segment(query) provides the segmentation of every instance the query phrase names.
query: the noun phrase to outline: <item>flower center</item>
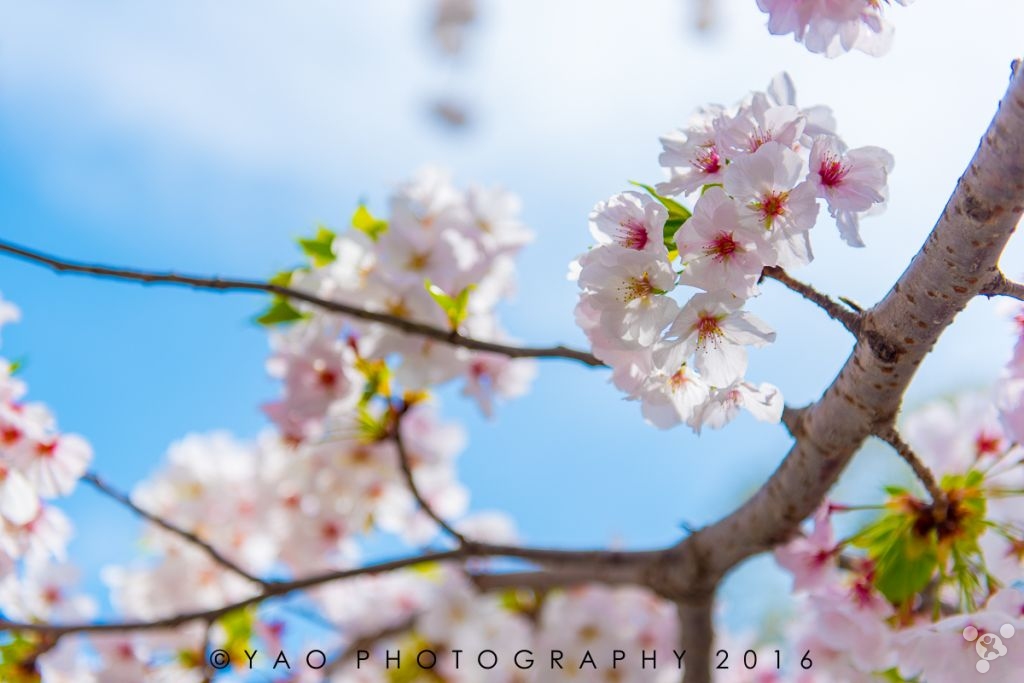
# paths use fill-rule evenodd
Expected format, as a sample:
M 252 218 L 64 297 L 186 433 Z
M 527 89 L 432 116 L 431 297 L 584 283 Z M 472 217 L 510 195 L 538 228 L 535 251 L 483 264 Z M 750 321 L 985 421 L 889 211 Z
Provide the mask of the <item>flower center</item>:
M 698 169 L 704 174 L 711 175 L 718 173 L 721 169 L 721 160 L 714 143 L 709 143 L 698 148 L 696 155 L 692 160 L 693 166 Z
M 651 296 L 656 290 L 651 283 L 647 272 L 644 272 L 642 276 L 638 278 L 631 278 L 624 283 L 621 288 L 624 303 L 627 304 L 637 299 L 645 299 Z
M 704 251 L 705 255 L 711 257 L 717 262 L 729 260 L 732 255 L 740 249 L 739 245 L 734 239 L 732 233 L 721 232 L 705 245 Z
M 763 130 L 759 128 L 755 128 L 755 129 L 748 138 L 748 148 L 750 153 L 756 152 L 763 145 L 773 139 L 773 131 L 769 130 Z
M 767 228 L 771 228 L 773 223 L 776 218 L 786 213 L 786 204 L 788 199 L 789 193 L 785 191 L 779 192 L 769 192 L 762 196 L 760 200 L 752 204 L 752 208 L 761 214 L 762 220 Z
M 834 188 L 841 184 L 849 171 L 849 167 L 843 164 L 835 155 L 827 154 L 822 160 L 820 164 L 818 173 L 820 178 L 821 184 L 827 187 Z
M 698 338 L 697 342 L 701 347 L 709 342 L 713 343 L 717 343 L 718 339 L 723 335 L 723 331 L 720 325 L 720 318 L 707 312 L 701 312 L 696 327 Z
M 643 250 L 649 240 L 647 231 L 643 223 L 633 217 L 620 222 L 620 229 L 617 235 L 617 240 L 619 245 L 625 248 L 636 250 Z

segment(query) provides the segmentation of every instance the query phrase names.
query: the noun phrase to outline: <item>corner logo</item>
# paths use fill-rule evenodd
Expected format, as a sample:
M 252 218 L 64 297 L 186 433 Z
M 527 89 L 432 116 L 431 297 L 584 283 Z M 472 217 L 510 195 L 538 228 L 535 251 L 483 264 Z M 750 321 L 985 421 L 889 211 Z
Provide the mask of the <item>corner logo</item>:
M 963 638 L 969 642 L 975 642 L 975 649 L 980 659 L 976 664 L 977 671 L 983 674 L 989 671 L 991 666 L 990 661 L 1006 655 L 1008 650 L 1002 639 L 1010 640 L 1016 632 L 1012 624 L 1003 624 L 999 630 L 999 636 L 991 633 L 980 634 L 974 626 L 968 626 L 963 631 Z

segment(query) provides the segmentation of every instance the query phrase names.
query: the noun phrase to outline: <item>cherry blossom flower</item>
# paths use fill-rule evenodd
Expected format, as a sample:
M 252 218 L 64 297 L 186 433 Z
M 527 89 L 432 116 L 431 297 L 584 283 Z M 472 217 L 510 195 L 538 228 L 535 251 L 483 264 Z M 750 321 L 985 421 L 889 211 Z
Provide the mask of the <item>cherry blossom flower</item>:
M 809 51 L 835 57 L 854 49 L 876 56 L 884 54 L 890 47 L 893 30 L 883 16 L 883 3 L 871 0 L 758 0 L 758 6 L 769 15 L 768 28 L 771 33 L 777 35 L 793 34 L 796 41 L 804 43 Z M 911 0 L 896 0 L 905 6 Z
M 684 306 L 669 329 L 668 336 L 683 346 L 686 355 L 695 354 L 695 367 L 708 383 L 714 386 L 725 387 L 743 376 L 747 365 L 747 355 L 744 346 L 763 346 L 773 341 L 776 335 L 763 321 L 740 309 L 741 301 L 727 295 L 706 293 L 696 295 Z
M 598 248 L 591 252 L 582 267 L 579 283 L 587 292 L 585 296 L 594 302 L 594 307 L 600 311 L 600 326 L 612 337 L 644 346 L 651 345 L 679 310 L 674 299 L 663 295 L 675 287 L 676 276 L 667 261 L 642 252 Z
M 773 141 L 764 144 L 754 153 L 740 157 L 726 169 L 723 188 L 740 202 L 740 222 L 753 228 L 760 228 L 765 232 L 767 241 L 774 247 L 777 255 L 774 265 L 789 267 L 804 265 L 813 258 L 807 233 L 814 225 L 818 210 L 814 188 L 808 183 L 799 181 L 804 169 L 804 162 L 796 152 Z
M 689 422 L 695 413 L 707 399 L 710 390 L 707 384 L 686 362 L 689 353 L 684 344 L 664 344 L 654 352 L 656 370 L 649 374 L 639 392 L 642 403 L 642 412 L 645 419 L 658 428 L 667 429 L 681 422 Z
M 597 203 L 590 216 L 590 231 L 595 240 L 601 245 L 614 245 L 621 248 L 645 252 L 656 258 L 667 258 L 667 250 L 664 245 L 663 230 L 668 215 L 666 210 L 660 203 L 648 196 L 635 192 L 624 192 L 614 196 L 606 202 Z
M 659 157 L 659 164 L 670 171 L 670 180 L 659 184 L 657 188 L 660 193 L 668 195 L 689 194 L 703 186 L 721 182 L 726 160 L 723 151 L 719 149 L 716 138 L 715 125 L 722 126 L 726 117 L 721 107 L 711 107 L 697 113 L 689 126 L 664 136 L 660 140 L 664 150 Z
M 884 208 L 887 192 L 887 176 L 893 166 L 893 157 L 886 151 L 877 147 L 865 147 L 849 150 L 834 136 L 819 136 L 814 141 L 810 154 L 810 170 L 808 179 L 817 191 L 817 195 L 827 201 L 830 213 L 836 220 L 842 239 L 851 246 L 858 247 L 864 246 L 858 230 L 859 224 L 858 215 L 873 209 L 880 210 Z
M 738 379 L 727 386 L 712 389 L 709 400 L 695 413 L 690 423 L 698 434 L 704 425 L 717 429 L 729 423 L 738 415 L 740 408 L 744 408 L 756 419 L 763 422 L 776 423 L 780 420 L 784 406 L 781 393 L 777 387 L 768 383 L 757 385 Z
M 680 284 L 690 285 L 709 291 L 724 291 L 743 299 L 757 293 L 757 283 L 765 263 L 764 257 L 767 246 L 760 231 L 740 223 L 737 205 L 720 187 L 713 187 L 703 194 L 695 206 L 693 215 L 674 236 L 684 268 L 679 279 Z
M 827 501 L 815 512 L 811 534 L 798 536 L 785 545 L 776 549 L 774 554 L 776 562 L 782 567 L 793 574 L 793 591 L 812 591 L 834 581 L 838 555 L 831 523 L 831 507 Z

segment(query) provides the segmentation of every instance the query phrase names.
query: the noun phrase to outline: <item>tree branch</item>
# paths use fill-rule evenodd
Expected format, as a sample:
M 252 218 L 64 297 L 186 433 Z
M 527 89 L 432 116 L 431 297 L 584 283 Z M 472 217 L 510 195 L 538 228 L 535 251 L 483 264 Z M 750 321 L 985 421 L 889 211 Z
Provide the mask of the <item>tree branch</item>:
M 74 273 L 109 279 L 188 287 L 201 290 L 225 292 L 234 291 L 262 292 L 304 302 L 328 312 L 389 326 L 403 332 L 466 348 L 471 350 L 489 352 L 514 358 L 559 358 L 573 360 L 596 368 L 605 364 L 590 353 L 562 346 L 542 347 L 522 347 L 466 337 L 454 331 L 436 327 L 390 314 L 372 311 L 338 301 L 329 300 L 301 290 L 253 280 L 195 276 L 147 271 L 74 262 L 0 240 L 0 253 L 6 253 L 27 262 L 46 266 L 59 273 Z
M 1013 281 L 1009 279 L 1001 272 L 997 272 L 995 276 L 983 287 L 979 294 L 989 297 L 996 296 L 1004 296 L 1019 300 L 1024 300 L 1024 284 Z
M 779 267 L 765 267 L 762 272 L 762 279 L 771 279 L 776 281 L 815 304 L 827 313 L 830 317 L 839 322 L 849 331 L 856 336 L 859 332 L 862 318 L 861 314 L 843 306 L 833 300 L 827 295 L 818 291 L 814 287 L 793 278 L 783 269 Z
M 712 619 L 713 607 L 713 596 L 709 595 L 702 599 L 694 601 L 682 601 L 677 604 L 681 651 L 685 650 L 685 668 L 683 683 L 712 683 L 712 655 L 714 632 Z
M 948 498 L 945 492 L 941 487 L 934 474 L 920 459 L 909 445 L 903 439 L 896 429 L 891 426 L 876 433 L 876 436 L 887 443 L 907 462 L 930 495 L 935 506 L 942 507 L 948 503 Z
M 259 593 L 217 608 L 187 612 L 147 621 L 97 622 L 70 624 L 25 623 L 0 619 L 0 631 L 7 630 L 41 633 L 59 637 L 70 633 L 144 631 L 174 628 L 196 620 L 215 620 L 233 611 L 302 590 L 355 577 L 398 570 L 419 564 L 493 557 L 518 558 L 557 568 L 568 568 L 587 573 L 593 582 L 641 583 L 647 565 L 659 558 L 662 551 L 565 550 L 497 545 L 474 542 L 461 548 L 376 563 L 358 568 L 331 571 L 290 581 L 267 582 Z
M 265 581 L 247 571 L 223 555 L 212 546 L 201 539 L 194 533 L 181 528 L 162 518 L 139 507 L 131 500 L 129 496 L 115 489 L 102 480 L 94 473 L 88 472 L 81 479 L 92 486 L 100 492 L 146 520 L 178 537 L 201 550 L 213 560 L 225 568 L 252 582 L 262 586 L 266 585 Z
M 471 545 L 470 541 L 462 534 L 447 523 L 432 507 L 422 494 L 415 481 L 409 456 L 404 444 L 401 434 L 401 421 L 405 414 L 407 406 L 399 410 L 392 429 L 391 438 L 396 446 L 401 470 L 408 488 L 421 509 L 429 517 L 446 533 L 458 542 L 459 546 L 463 547 Z

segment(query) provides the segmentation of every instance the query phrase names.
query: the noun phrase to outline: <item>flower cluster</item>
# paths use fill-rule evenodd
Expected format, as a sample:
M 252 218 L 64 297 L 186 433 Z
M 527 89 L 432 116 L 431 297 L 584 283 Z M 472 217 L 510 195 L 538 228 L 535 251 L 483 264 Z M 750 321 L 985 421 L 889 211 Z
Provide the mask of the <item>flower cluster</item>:
M 893 29 L 884 16 L 884 6 L 889 4 L 891 0 L 757 0 L 758 7 L 769 15 L 768 26 L 770 33 L 777 35 L 793 34 L 795 41 L 802 42 L 812 52 L 834 57 L 852 50 L 858 50 L 874 56 L 879 56 L 887 52 L 891 44 Z M 912 0 L 895 0 L 902 5 L 908 5 Z
M 813 259 L 809 235 L 817 220 L 820 199 L 824 200 L 846 243 L 862 247 L 858 218 L 884 208 L 891 155 L 877 147 L 848 148 L 836 133 L 832 114 L 826 107 L 799 108 L 789 76 L 781 73 L 764 92 L 756 92 L 731 109 L 715 106 L 701 110 L 688 127 L 663 137 L 660 162 L 671 174 L 650 196 L 637 192 L 623 192 L 594 207 L 589 226 L 596 243 L 573 267 L 581 292 L 575 318 L 590 340 L 595 354 L 613 368 L 613 382 L 633 399 L 641 400 L 645 419 L 663 429 L 684 421 L 695 429 L 724 426 L 743 406 L 761 420 L 777 421 L 783 408 L 778 388 L 768 384 L 754 385 L 745 380 L 748 346 L 764 346 L 776 337 L 765 323 L 742 309 L 747 299 L 758 294 L 758 282 L 765 267 L 796 267 Z M 670 196 L 689 195 L 701 190 L 691 213 Z M 686 299 L 682 306 L 672 295 L 681 285 Z
M 0 356 L 0 607 L 13 614 L 29 614 L 34 618 L 44 618 L 52 612 L 48 609 L 24 609 L 15 604 L 41 595 L 46 590 L 36 591 L 31 586 L 50 585 L 45 575 L 52 570 L 47 563 L 54 559 L 63 560 L 65 547 L 71 532 L 70 520 L 50 501 L 71 494 L 92 458 L 91 446 L 79 436 L 60 432 L 53 415 L 44 404 L 23 401 L 27 387 L 17 376 L 17 365 Z M 12 304 L 0 298 L 0 328 L 20 318 L 19 310 Z M 19 578 L 16 571 L 16 562 L 26 560 L 24 574 Z
M 377 219 L 361 206 L 353 221 L 353 229 L 338 235 L 323 230 L 320 242 L 307 241 L 314 265 L 285 274 L 291 286 L 331 300 L 437 327 L 456 329 L 474 338 L 491 341 L 509 341 L 496 316 L 496 305 L 514 292 L 514 256 L 533 236 L 518 220 L 519 200 L 501 189 L 472 187 L 465 192 L 454 187 L 445 171 L 426 169 L 392 195 L 388 220 Z M 381 364 L 397 359 L 392 378 L 407 390 L 423 390 L 461 377 L 464 394 L 476 400 L 485 413 L 491 415 L 495 400 L 525 394 L 536 370 L 532 360 L 512 360 L 493 353 L 471 351 L 381 324 L 344 320 L 311 307 L 300 307 L 282 320 L 290 323 L 285 331 L 272 337 L 274 354 L 269 363 L 270 373 L 284 381 L 284 397 L 265 408 L 286 437 L 297 442 L 322 437 L 326 415 L 350 411 L 371 380 L 379 389 L 392 374 Z

